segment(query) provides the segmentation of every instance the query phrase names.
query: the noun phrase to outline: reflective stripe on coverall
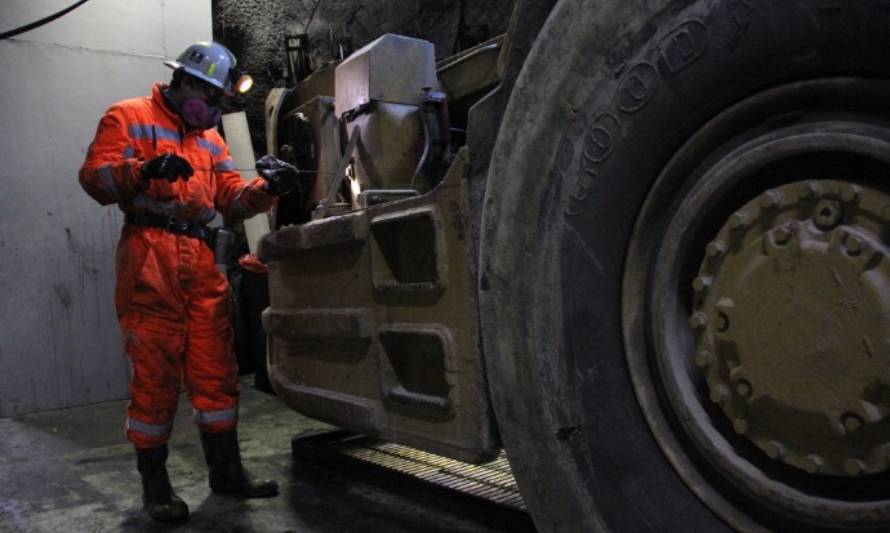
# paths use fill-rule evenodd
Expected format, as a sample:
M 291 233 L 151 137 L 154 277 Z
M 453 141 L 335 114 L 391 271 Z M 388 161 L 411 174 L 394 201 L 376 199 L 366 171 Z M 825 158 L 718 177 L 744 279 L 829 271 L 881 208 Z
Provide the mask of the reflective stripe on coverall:
M 182 382 L 201 430 L 213 433 L 231 430 L 237 425 L 238 386 L 227 279 L 217 270 L 211 249 L 199 239 L 172 233 L 159 228 L 125 225 L 118 245 L 115 303 L 126 352 L 132 361 L 131 400 L 128 406 L 127 437 L 138 449 L 162 446 L 169 438 Z M 149 212 L 207 223 L 220 211 L 227 219 L 243 218 L 269 209 L 275 198 L 262 190 L 263 182 L 259 177 L 247 182 L 235 170 L 227 146 L 215 130 L 187 132 L 179 116 L 167 108 L 162 91 L 166 86 L 155 84 L 151 97 L 134 98 L 114 104 L 103 116 L 80 173 L 80 184 L 101 205 L 117 203 L 124 212 Z M 141 164 L 163 153 L 174 153 L 189 161 L 195 172 L 189 181 L 142 180 Z

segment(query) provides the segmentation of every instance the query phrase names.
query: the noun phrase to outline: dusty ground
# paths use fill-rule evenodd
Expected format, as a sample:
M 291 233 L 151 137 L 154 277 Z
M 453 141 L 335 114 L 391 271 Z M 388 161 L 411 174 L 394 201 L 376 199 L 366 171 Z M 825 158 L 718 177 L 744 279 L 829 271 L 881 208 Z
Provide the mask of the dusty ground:
M 302 417 L 286 408 L 280 401 L 245 385 L 242 397 L 240 433 L 245 464 L 258 476 L 278 479 L 282 492 L 277 498 L 243 501 L 210 493 L 197 432 L 191 421 L 191 410 L 185 401 L 181 402 L 174 431 L 168 468 L 175 490 L 189 505 L 193 516 L 188 523 L 170 528 L 153 523 L 141 511 L 140 489 L 134 454 L 122 433 L 125 402 L 114 402 L 20 417 L 0 420 L 0 533 L 99 532 L 152 532 L 156 531 L 211 532 L 456 531 L 476 532 L 506 530 L 493 523 L 481 524 L 461 508 L 443 506 L 440 502 L 382 487 L 372 479 L 353 476 L 348 469 L 322 467 L 310 463 L 310 457 L 297 464 L 291 458 L 290 437 L 330 429 L 325 424 Z

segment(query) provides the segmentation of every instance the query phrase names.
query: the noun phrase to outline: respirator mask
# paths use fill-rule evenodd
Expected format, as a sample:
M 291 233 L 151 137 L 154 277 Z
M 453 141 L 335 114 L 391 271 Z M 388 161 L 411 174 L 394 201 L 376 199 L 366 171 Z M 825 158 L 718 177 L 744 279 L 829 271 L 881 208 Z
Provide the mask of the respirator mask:
M 224 92 L 216 92 L 209 94 L 205 89 L 205 98 L 189 98 L 181 105 L 180 112 L 185 123 L 191 127 L 201 129 L 211 129 L 219 124 L 222 112 L 216 105 L 223 97 Z M 251 88 L 253 81 L 251 77 L 236 69 L 232 68 L 228 71 L 227 92 L 237 94 L 244 94 Z
M 190 98 L 182 103 L 180 107 L 180 111 L 183 121 L 190 127 L 204 130 L 216 127 L 220 121 L 222 112 L 220 108 L 209 104 L 204 99 L 198 98 Z

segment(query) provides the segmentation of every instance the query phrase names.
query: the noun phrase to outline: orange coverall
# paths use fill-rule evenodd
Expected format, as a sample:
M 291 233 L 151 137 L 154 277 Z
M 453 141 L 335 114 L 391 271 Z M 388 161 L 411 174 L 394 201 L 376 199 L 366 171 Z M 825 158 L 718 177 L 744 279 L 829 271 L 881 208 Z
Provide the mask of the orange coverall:
M 126 436 L 138 448 L 152 448 L 168 442 L 182 382 L 195 413 L 195 419 L 202 431 L 214 433 L 232 430 L 237 424 L 238 384 L 227 279 L 216 268 L 212 249 L 201 240 L 157 228 L 125 224 L 117 247 L 117 280 L 115 302 L 125 348 L 132 365 Z M 103 116 L 78 177 L 86 192 L 102 205 L 117 203 L 123 212 L 148 212 L 206 223 L 213 219 L 217 209 L 228 219 L 248 217 L 271 208 L 275 198 L 262 190 L 263 179 L 243 180 L 236 170 L 225 143 L 216 130 L 188 131 L 178 115 L 169 108 L 162 93 L 165 86 L 156 83 L 151 96 L 125 100 L 113 105 Z M 163 153 L 175 153 L 190 162 L 195 174 L 187 181 L 145 180 L 141 175 L 142 164 Z

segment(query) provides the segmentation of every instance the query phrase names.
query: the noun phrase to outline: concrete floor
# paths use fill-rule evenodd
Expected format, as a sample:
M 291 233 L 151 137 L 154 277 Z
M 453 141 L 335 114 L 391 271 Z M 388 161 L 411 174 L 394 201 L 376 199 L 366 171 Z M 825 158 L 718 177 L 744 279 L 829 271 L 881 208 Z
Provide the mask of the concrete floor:
M 349 471 L 319 469 L 310 464 L 295 464 L 291 457 L 290 442 L 295 435 L 316 433 L 330 427 L 292 412 L 277 399 L 257 391 L 244 380 L 242 389 L 240 437 L 245 465 L 256 475 L 278 480 L 282 492 L 277 498 L 244 501 L 210 493 L 196 427 L 191 422 L 191 409 L 183 397 L 175 424 L 168 467 L 174 489 L 189 505 L 192 515 L 189 522 L 171 527 L 154 523 L 142 513 L 139 478 L 131 445 L 124 439 L 122 427 L 126 402 L 121 401 L 0 420 L 0 533 L 147 531 L 256 532 L 409 531 L 501 531 L 515 528 L 515 524 L 479 523 L 474 514 L 440 503 L 441 498 L 428 498 L 395 492 L 365 479 L 352 478 Z

